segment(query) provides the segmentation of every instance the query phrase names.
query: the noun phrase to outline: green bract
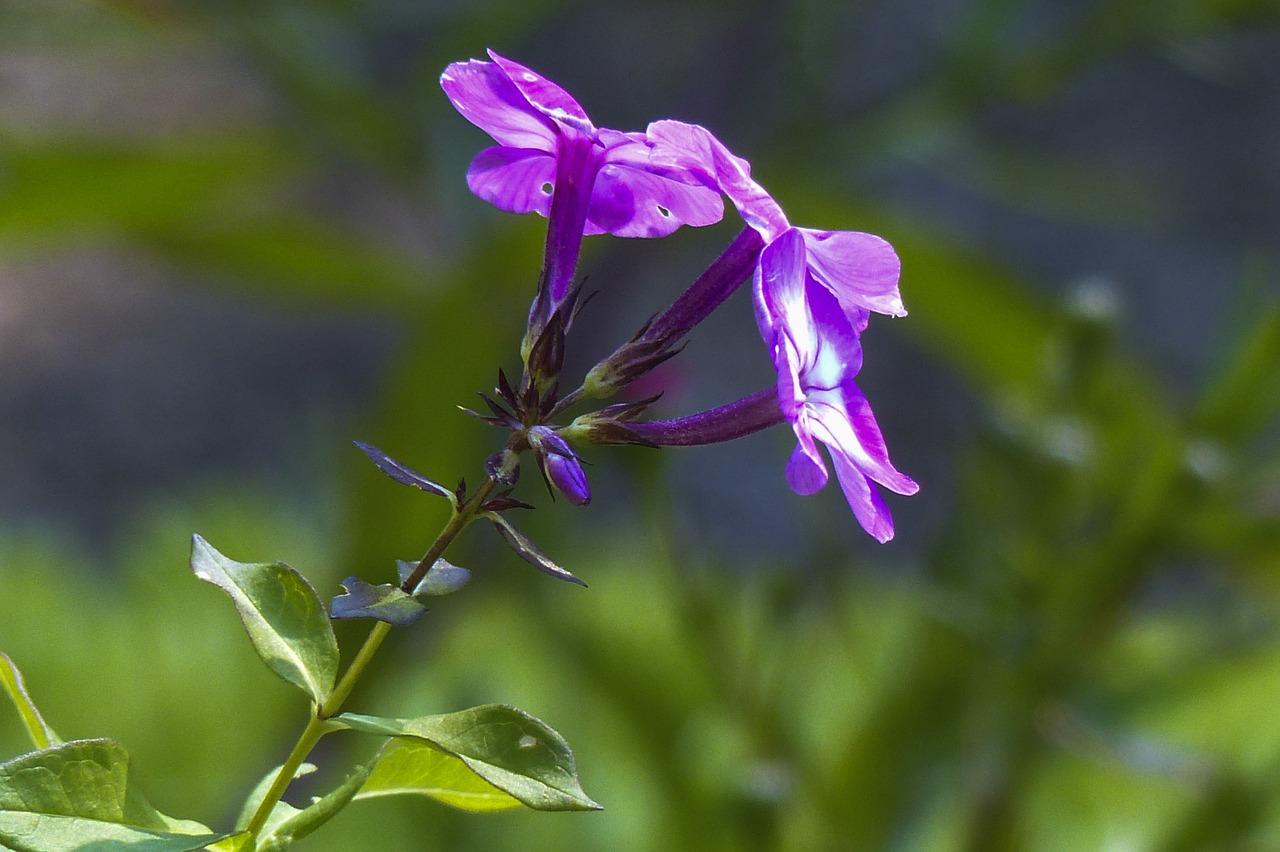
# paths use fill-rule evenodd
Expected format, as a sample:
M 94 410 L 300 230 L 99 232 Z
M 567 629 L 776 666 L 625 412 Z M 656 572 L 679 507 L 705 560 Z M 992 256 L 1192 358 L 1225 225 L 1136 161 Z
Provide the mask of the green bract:
M 198 535 L 193 538 L 191 566 L 197 577 L 221 588 L 231 596 L 255 650 L 268 666 L 280 676 L 307 692 L 317 704 L 323 703 L 334 687 L 339 659 L 338 646 L 322 602 L 309 582 L 298 571 L 283 563 L 239 563 L 225 557 Z

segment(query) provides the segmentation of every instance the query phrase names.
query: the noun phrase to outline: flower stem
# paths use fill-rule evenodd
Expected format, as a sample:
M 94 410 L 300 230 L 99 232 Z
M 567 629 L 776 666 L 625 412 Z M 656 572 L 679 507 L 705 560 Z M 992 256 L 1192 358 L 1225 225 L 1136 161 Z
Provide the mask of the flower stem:
M 378 621 L 329 696 L 314 711 L 305 728 L 246 827 L 254 843 L 301 765 L 322 736 L 334 729 L 328 721 L 339 712 L 391 628 L 390 623 Z M 486 478 L 480 487 L 457 509 L 418 565 L 401 586 L 409 594 L 458 535 L 476 515 L 495 486 L 493 481 Z

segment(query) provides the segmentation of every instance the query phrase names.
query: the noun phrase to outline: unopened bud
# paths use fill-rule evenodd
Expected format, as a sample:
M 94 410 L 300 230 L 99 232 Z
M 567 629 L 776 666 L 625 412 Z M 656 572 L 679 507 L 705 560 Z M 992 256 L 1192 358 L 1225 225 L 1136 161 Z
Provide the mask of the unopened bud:
M 580 462 L 568 443 L 553 430 L 544 426 L 535 426 L 528 431 L 530 443 L 544 475 L 548 482 L 573 505 L 586 506 L 591 500 L 590 487 Z

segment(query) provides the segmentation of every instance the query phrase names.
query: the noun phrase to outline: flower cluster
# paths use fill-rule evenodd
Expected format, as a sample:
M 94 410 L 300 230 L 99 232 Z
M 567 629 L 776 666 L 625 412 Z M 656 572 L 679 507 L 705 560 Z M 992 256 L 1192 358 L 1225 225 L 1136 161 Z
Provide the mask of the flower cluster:
M 898 290 L 899 260 L 889 243 L 869 233 L 795 228 L 769 193 L 751 177 L 750 166 L 702 126 L 669 120 L 652 122 L 643 133 L 596 128 L 571 95 L 531 70 L 490 51 L 490 60 L 453 63 L 440 80 L 454 107 L 498 143 L 475 156 L 467 174 L 472 192 L 505 211 L 539 213 L 549 219 L 544 262 L 521 351 L 525 371 L 517 388 L 501 378 L 500 403 L 486 398 L 496 421 L 517 435 L 508 449 L 532 449 L 547 481 L 575 504 L 586 504 L 591 492 L 572 443 L 637 443 L 655 446 L 703 444 L 727 440 L 784 422 L 790 423 L 798 442 L 785 470 L 794 491 L 809 495 L 825 486 L 829 471 L 817 444 L 826 445 L 845 496 L 862 527 L 882 543 L 893 536 L 893 520 L 876 485 L 901 494 L 914 494 L 918 484 L 894 468 L 871 408 L 854 381 L 863 363 L 860 337 L 872 314 L 906 315 Z M 604 233 L 627 237 L 661 237 L 684 225 L 701 226 L 721 220 L 726 197 L 734 205 L 747 227 L 677 301 L 589 372 L 579 389 L 561 397 L 558 393 L 564 338 L 579 308 L 575 270 L 583 236 Z M 565 428 L 551 427 L 550 419 L 583 399 L 605 398 L 677 353 L 685 336 L 737 288 L 751 280 L 757 324 L 778 374 L 777 387 L 712 410 L 671 421 L 639 420 L 648 402 L 613 405 L 582 415 Z

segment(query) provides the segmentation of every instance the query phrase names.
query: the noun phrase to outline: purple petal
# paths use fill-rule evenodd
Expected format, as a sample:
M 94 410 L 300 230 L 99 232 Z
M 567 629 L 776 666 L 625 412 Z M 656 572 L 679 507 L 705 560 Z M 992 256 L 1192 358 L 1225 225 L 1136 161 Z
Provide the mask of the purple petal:
M 862 367 L 862 349 L 859 336 L 866 326 L 867 310 L 855 309 L 856 315 L 851 319 L 831 293 L 807 275 L 805 285 L 805 294 L 813 328 L 812 349 L 801 354 L 804 363 L 802 381 L 807 391 L 812 389 L 829 390 L 850 383 Z
M 805 400 L 805 391 L 801 384 L 797 355 L 790 337 L 780 330 L 774 334 L 769 350 L 777 372 L 777 391 L 779 408 L 787 419 L 794 425 L 802 413 Z
M 894 537 L 894 527 L 890 511 L 877 490 L 866 477 L 847 459 L 837 453 L 833 453 L 833 460 L 841 487 L 846 499 L 863 529 L 881 543 L 885 543 Z
M 465 118 L 487 133 L 499 144 L 515 148 L 529 148 L 553 152 L 556 146 L 557 130 L 553 121 L 533 107 L 497 64 L 477 60 L 451 63 L 441 75 L 440 84 L 454 106 Z
M 590 502 L 591 496 L 589 484 L 580 462 L 567 442 L 550 428 L 545 426 L 535 426 L 529 430 L 529 437 L 550 482 L 574 505 L 585 506 Z
M 645 137 L 649 147 L 648 157 L 653 164 L 688 174 L 706 187 L 719 190 L 711 134 L 700 126 L 673 120 L 661 120 L 650 124 L 646 130 Z
M 556 489 L 562 493 L 570 503 L 580 506 L 589 504 L 591 497 L 590 487 L 583 468 L 576 458 L 551 453 L 546 456 L 546 463 L 548 475 Z
M 788 483 L 795 493 L 806 496 L 813 494 L 825 487 L 828 480 L 827 470 L 812 440 L 803 434 L 786 466 L 786 475 Z
M 824 231 L 802 229 L 808 250 L 808 262 L 813 276 L 837 297 L 846 310 L 860 308 L 894 316 L 907 315 L 898 288 L 900 262 L 892 246 L 880 237 L 866 233 L 850 231 Z
M 842 390 L 846 415 L 855 435 L 855 446 L 861 451 L 851 454 L 857 463 L 872 479 L 899 494 L 910 495 L 919 491 L 919 485 L 909 477 L 896 470 L 890 461 L 886 445 L 869 403 L 864 394 L 850 380 Z
M 615 164 L 608 164 L 597 174 L 585 234 L 609 233 L 621 237 L 661 237 L 672 233 L 682 225 L 701 226 L 716 223 L 723 215 L 723 202 L 719 193 L 702 187 L 685 184 L 659 175 Z
M 778 203 L 750 176 L 750 163 L 734 155 L 712 134 L 703 127 L 672 120 L 652 122 L 645 133 L 654 149 L 651 157 L 654 162 L 686 170 L 730 198 L 745 221 L 770 242 L 790 226 Z
M 550 118 L 587 135 L 594 135 L 594 128 L 585 112 L 575 99 L 563 88 L 521 64 L 505 58 L 489 49 L 488 54 L 505 74 L 529 105 Z
M 808 309 L 805 300 L 805 246 L 800 233 L 794 229 L 790 229 L 764 247 L 760 256 L 754 290 L 757 306 L 757 319 L 767 343 L 780 329 L 794 341 L 798 353 L 804 353 L 813 349 L 813 336 Z
M 476 195 L 503 210 L 515 213 L 536 212 L 544 216 L 549 215 L 555 175 L 556 161 L 552 155 L 540 150 L 503 147 L 491 147 L 482 151 L 472 160 L 467 177 L 468 186 Z

